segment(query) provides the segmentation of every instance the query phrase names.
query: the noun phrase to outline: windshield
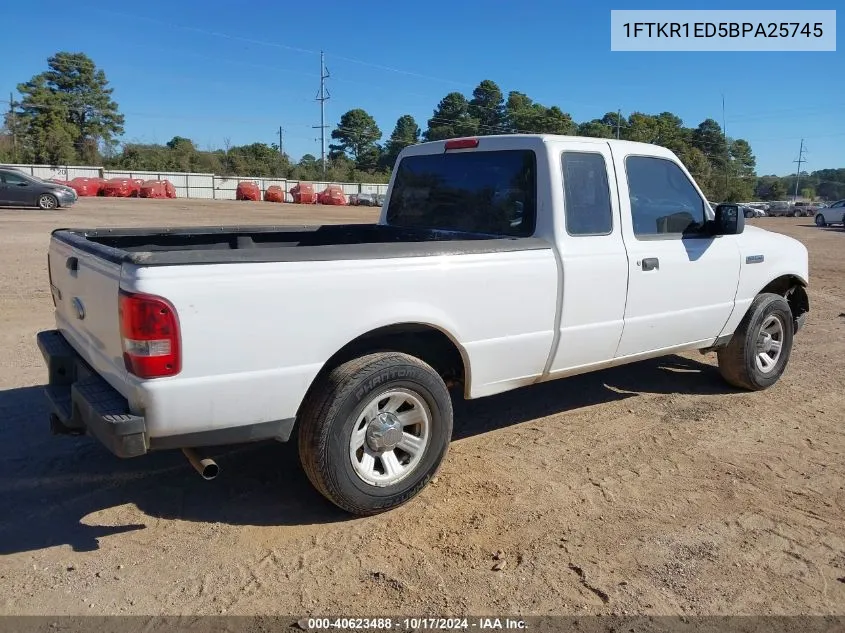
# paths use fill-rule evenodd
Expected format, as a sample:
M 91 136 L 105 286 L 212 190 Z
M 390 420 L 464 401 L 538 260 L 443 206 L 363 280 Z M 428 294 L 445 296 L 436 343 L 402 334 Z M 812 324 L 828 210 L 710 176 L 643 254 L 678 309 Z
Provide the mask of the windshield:
M 529 236 L 534 232 L 536 209 L 536 158 L 534 152 L 529 150 L 463 152 L 410 156 L 403 158 L 398 166 L 386 215 L 388 223 L 397 226 L 451 230 L 511 236 Z

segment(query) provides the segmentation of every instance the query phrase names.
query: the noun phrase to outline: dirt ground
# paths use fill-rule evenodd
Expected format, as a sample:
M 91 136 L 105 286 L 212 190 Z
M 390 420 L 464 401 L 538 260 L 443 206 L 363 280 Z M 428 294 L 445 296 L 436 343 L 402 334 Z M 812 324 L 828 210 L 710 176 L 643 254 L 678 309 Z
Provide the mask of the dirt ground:
M 713 355 L 688 354 L 572 378 L 472 402 L 456 402 L 455 440 L 437 481 L 407 506 L 373 518 L 349 518 L 312 490 L 299 466 L 294 445 L 270 443 L 214 451 L 222 473 L 214 482 L 203 481 L 177 451 L 121 461 L 89 438 L 51 437 L 41 387 L 47 375 L 33 337 L 54 324 L 45 263 L 50 229 L 62 227 L 302 223 L 376 220 L 376 210 L 228 202 L 84 199 L 69 211 L 0 210 L 0 516 L 0 614 L 198 614 L 393 615 L 522 614 L 844 614 L 845 606 L 845 234 L 841 228 L 816 229 L 809 218 L 762 218 L 751 223 L 796 237 L 809 247 L 811 312 L 806 329 L 798 335 L 787 375 L 772 389 L 759 393 L 736 393 L 720 380 Z M 504 569 L 493 571 L 496 550 L 503 551 Z

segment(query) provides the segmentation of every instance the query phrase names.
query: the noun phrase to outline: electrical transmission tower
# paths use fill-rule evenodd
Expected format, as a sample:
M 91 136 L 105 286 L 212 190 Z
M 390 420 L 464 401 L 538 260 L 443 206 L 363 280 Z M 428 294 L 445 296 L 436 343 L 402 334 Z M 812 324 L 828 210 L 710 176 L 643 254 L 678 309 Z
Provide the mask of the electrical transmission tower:
M 325 123 L 325 102 L 331 97 L 325 85 L 325 80 L 330 77 L 328 70 L 325 66 L 324 59 L 324 54 L 321 50 L 320 57 L 320 89 L 316 98 L 317 101 L 320 102 L 320 126 L 313 126 L 315 129 L 320 128 L 321 152 L 321 162 L 323 175 L 325 175 L 326 169 L 326 146 L 325 131 L 327 127 Z
M 803 138 L 801 141 L 799 152 L 799 156 L 797 160 L 792 162 L 797 162 L 796 180 L 793 198 L 793 204 L 796 200 L 798 195 L 800 178 L 801 168 L 802 162 L 806 162 L 804 159 L 804 153 L 805 149 L 803 143 Z

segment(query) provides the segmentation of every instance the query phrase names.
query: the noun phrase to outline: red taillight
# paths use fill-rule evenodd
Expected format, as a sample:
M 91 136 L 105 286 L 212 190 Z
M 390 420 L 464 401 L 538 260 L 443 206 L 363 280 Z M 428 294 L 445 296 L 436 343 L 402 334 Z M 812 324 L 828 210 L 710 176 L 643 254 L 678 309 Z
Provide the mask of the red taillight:
M 141 378 L 154 378 L 176 375 L 181 369 L 181 358 L 179 325 L 177 315 L 172 305 L 163 298 L 139 293 L 131 293 L 121 290 L 119 296 L 119 316 L 125 363 L 127 371 Z
M 454 139 L 446 141 L 445 146 L 445 150 L 461 149 L 474 148 L 478 147 L 479 142 L 479 138 L 462 138 L 458 139 Z

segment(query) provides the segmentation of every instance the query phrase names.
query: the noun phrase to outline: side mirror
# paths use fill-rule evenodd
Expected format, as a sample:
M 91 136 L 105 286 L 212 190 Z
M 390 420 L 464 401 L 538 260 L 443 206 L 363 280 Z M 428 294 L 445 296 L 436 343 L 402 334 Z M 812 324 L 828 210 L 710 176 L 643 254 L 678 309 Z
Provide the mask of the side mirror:
M 719 204 L 715 210 L 715 218 L 711 232 L 713 235 L 733 235 L 743 233 L 745 222 L 744 214 L 738 205 L 734 204 Z

